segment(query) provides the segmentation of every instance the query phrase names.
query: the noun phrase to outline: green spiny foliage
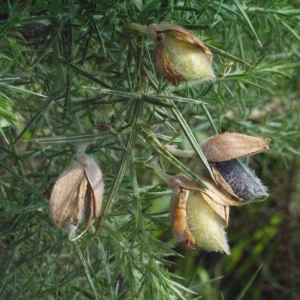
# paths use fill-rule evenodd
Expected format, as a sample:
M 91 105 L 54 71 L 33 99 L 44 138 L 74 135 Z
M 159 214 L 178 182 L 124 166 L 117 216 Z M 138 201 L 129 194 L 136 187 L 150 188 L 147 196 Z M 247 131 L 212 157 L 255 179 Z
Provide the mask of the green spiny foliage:
M 292 191 L 300 193 L 293 185 L 299 175 L 295 170 L 299 163 L 299 70 L 300 12 L 295 1 L 166 1 L 162 0 L 128 1 L 10 1 L 0 4 L 0 86 L 1 174 L 0 197 L 1 251 L 0 294 L 3 299 L 31 298 L 36 299 L 199 299 L 231 299 L 245 295 L 253 299 L 299 296 L 299 286 L 294 279 L 286 280 L 279 275 L 281 255 L 290 254 L 290 266 L 299 255 L 296 233 L 287 243 L 285 233 L 290 228 L 297 229 L 296 221 L 299 215 L 295 214 L 294 223 L 288 219 L 288 204 L 292 199 Z M 269 188 L 271 197 L 265 202 L 233 210 L 228 234 L 233 254 L 229 257 L 195 250 L 188 252 L 175 244 L 169 222 L 168 206 L 171 195 L 170 188 L 158 180 L 151 163 L 153 156 L 158 156 L 169 174 L 185 173 L 195 179 L 205 168 L 206 162 L 198 145 L 207 137 L 225 131 L 237 132 L 272 138 L 270 155 L 261 155 L 249 161 Z M 84 143 L 89 145 L 86 152 L 99 162 L 104 175 L 106 191 L 102 218 L 78 242 L 69 242 L 65 233 L 54 229 L 49 216 L 49 197 L 52 186 L 58 176 L 68 165 L 77 148 Z M 197 83 L 182 83 L 175 88 L 157 73 L 153 55 L 153 44 L 146 35 L 130 29 L 130 22 L 146 25 L 162 22 L 182 25 L 193 32 L 214 52 L 213 67 L 218 78 L 215 82 Z M 168 144 L 197 151 L 197 160 L 176 158 L 165 149 Z M 287 262 L 283 269 L 285 274 L 297 274 L 298 262 L 291 271 Z M 296 165 L 289 169 L 292 160 Z M 282 249 L 282 243 L 290 249 Z

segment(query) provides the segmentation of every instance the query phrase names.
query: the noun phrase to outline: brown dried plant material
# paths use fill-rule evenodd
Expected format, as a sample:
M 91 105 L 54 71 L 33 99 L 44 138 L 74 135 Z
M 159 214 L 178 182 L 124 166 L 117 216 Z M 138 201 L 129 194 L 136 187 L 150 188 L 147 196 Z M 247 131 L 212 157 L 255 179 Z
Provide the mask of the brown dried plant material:
M 210 165 L 214 176 L 214 182 L 208 179 L 202 180 L 206 187 L 204 188 L 183 173 L 171 178 L 158 165 L 157 160 L 155 160 L 153 165 L 156 172 L 161 178 L 172 183 L 173 192 L 170 207 L 170 213 L 171 223 L 175 239 L 187 248 L 193 248 L 197 246 L 207 251 L 217 251 L 224 252 L 229 255 L 230 251 L 227 241 L 225 229 L 229 221 L 229 206 L 238 206 L 253 201 L 264 200 L 268 195 L 267 190 L 253 172 L 239 162 L 236 158 L 247 156 L 263 152 L 270 152 L 268 145 L 271 139 L 263 139 L 236 133 L 225 133 L 210 138 L 200 146 Z M 170 148 L 172 152 L 183 156 L 194 157 L 193 153 Z
M 188 198 L 189 194 L 189 190 L 183 188 L 177 184 L 173 184 L 173 192 L 171 201 L 170 210 L 171 222 L 174 236 L 177 241 L 181 243 L 188 248 L 192 248 L 195 244 L 195 239 L 191 234 L 187 223 L 186 208 Z
M 86 228 L 88 229 L 93 223 L 96 218 L 99 218 L 102 204 L 104 189 L 104 185 L 101 171 L 95 161 L 85 154 L 81 154 L 74 157 L 69 168 L 60 175 L 52 189 L 50 200 L 50 214 L 53 222 L 56 229 L 63 228 L 65 229 L 71 239 L 75 232 L 84 214 L 86 219 Z
M 174 85 L 178 85 L 180 81 L 186 80 L 215 79 L 211 64 L 212 62 L 212 54 L 209 48 L 204 45 L 202 41 L 180 26 L 168 24 L 153 24 L 148 27 L 149 36 L 154 40 L 155 44 L 154 56 L 159 72 Z
M 205 142 L 201 144 L 201 148 L 206 158 L 210 162 L 221 162 L 233 159 L 240 158 L 256 154 L 263 152 L 270 152 L 268 144 L 271 140 L 268 138 L 262 138 L 250 136 L 244 134 L 234 133 L 223 133 L 209 138 Z
M 249 201 L 260 201 L 266 199 L 268 196 L 267 189 L 256 176 L 254 172 L 241 163 L 235 158 L 239 158 L 252 155 L 263 152 L 270 152 L 268 144 L 271 139 L 254 137 L 242 134 L 234 133 L 224 133 L 210 138 L 201 145 L 201 148 L 211 167 L 216 183 L 236 201 L 238 205 L 246 203 Z
M 173 193 L 171 201 L 170 212 L 171 222 L 175 239 L 183 244 L 186 248 L 194 248 L 196 245 L 207 251 L 217 251 L 224 252 L 229 255 L 230 253 L 224 228 L 228 225 L 229 213 L 229 209 L 228 204 L 232 204 L 236 205 L 236 203 L 231 201 L 229 196 L 216 188 L 214 184 L 208 181 L 203 181 L 208 189 L 203 188 L 187 176 L 180 173 L 172 179 Z
M 237 206 L 242 205 L 250 201 L 256 201 L 265 199 L 268 195 L 266 189 L 252 171 L 238 161 L 237 158 L 270 151 L 268 145 L 270 139 L 258 138 L 236 133 L 224 133 L 210 138 L 205 142 L 201 146 L 203 152 L 210 164 L 214 175 L 215 182 L 207 179 L 201 181 L 208 187 L 204 188 L 185 175 L 179 174 L 171 179 L 173 191 L 170 210 L 171 222 L 175 239 L 183 244 L 185 247 L 190 248 L 197 246 L 207 251 L 218 251 L 230 254 L 229 248 L 226 237 L 225 228 L 228 224 L 229 220 L 229 206 Z

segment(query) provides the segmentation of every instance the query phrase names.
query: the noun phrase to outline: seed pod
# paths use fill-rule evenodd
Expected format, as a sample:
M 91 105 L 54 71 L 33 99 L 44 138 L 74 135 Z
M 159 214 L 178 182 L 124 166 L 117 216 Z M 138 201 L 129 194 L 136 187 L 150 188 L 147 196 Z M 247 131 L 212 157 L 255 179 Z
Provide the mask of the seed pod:
M 67 231 L 70 239 L 73 235 L 77 227 L 81 221 L 84 214 L 86 215 L 86 227 L 88 228 L 93 224 L 94 220 L 100 216 L 102 202 L 104 190 L 104 185 L 102 177 L 102 173 L 95 161 L 85 154 L 81 154 L 74 157 L 69 168 L 60 175 L 52 189 L 50 200 L 50 214 L 53 222 L 56 229 L 63 228 Z
M 230 255 L 230 249 L 227 240 L 226 233 L 224 227 L 213 209 L 207 203 L 202 196 L 202 194 L 197 191 L 191 191 L 190 194 L 187 206 L 187 222 L 189 225 L 190 230 L 197 244 L 203 249 L 207 251 L 225 252 L 228 255 Z
M 174 85 L 178 85 L 180 81 L 187 80 L 196 80 L 205 79 L 209 80 L 214 78 L 214 75 L 211 64 L 212 60 L 212 54 L 209 48 L 206 47 L 201 40 L 194 36 L 185 29 L 177 25 L 165 24 L 153 24 L 148 27 L 149 36 L 155 41 L 155 46 L 154 55 L 159 72 Z
M 229 208 L 227 204 L 232 202 L 226 193 L 218 190 L 212 182 L 204 181 L 208 189 L 203 188 L 185 175 L 181 174 L 173 178 L 172 182 L 173 190 L 173 195 L 171 201 L 170 212 L 171 222 L 175 239 L 183 244 L 186 248 L 192 248 L 196 245 L 207 251 L 217 251 L 224 252 L 229 255 L 230 251 L 227 243 L 226 234 L 224 228 L 228 224 L 229 212 Z
M 263 200 L 268 197 L 267 189 L 256 176 L 254 172 L 249 169 L 235 158 L 239 158 L 256 154 L 262 152 L 270 152 L 268 145 L 271 139 L 265 138 L 259 138 L 236 133 L 224 133 L 210 138 L 201 145 L 201 148 L 211 167 L 217 184 L 233 198 L 237 203 L 237 205 L 245 203 L 249 201 L 258 201 Z
M 223 187 L 225 187 L 226 191 L 233 196 L 238 196 L 238 200 L 242 199 L 243 202 L 254 201 L 262 201 L 268 197 L 267 188 L 263 185 L 258 177 L 256 177 L 255 173 L 244 165 L 236 159 L 227 161 L 223 162 L 217 162 L 211 165 L 213 169 L 214 174 L 219 173 L 224 180 L 227 184 L 223 184 L 219 177 L 219 181 Z M 232 189 L 228 189 L 228 185 Z

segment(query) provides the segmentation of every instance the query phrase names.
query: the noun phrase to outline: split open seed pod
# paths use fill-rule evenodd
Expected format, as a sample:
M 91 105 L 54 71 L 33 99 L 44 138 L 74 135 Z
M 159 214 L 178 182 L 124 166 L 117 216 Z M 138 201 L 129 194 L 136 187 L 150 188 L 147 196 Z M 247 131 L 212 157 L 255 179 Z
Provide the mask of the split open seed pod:
M 214 183 L 203 179 L 203 183 L 207 186 L 207 190 L 201 186 L 184 174 L 179 174 L 172 179 L 173 194 L 171 199 L 170 212 L 171 222 L 175 239 L 187 248 L 193 248 L 197 246 L 207 251 L 224 252 L 229 255 L 230 251 L 226 235 L 225 228 L 228 224 L 229 216 L 229 205 L 237 205 L 226 192 L 218 189 Z
M 237 158 L 239 158 L 256 154 L 263 152 L 270 152 L 268 145 L 271 139 L 254 137 L 242 134 L 234 133 L 224 133 L 212 137 L 205 141 L 201 146 L 203 152 L 212 169 L 216 183 L 234 199 L 239 203 L 243 204 L 249 201 L 258 201 L 266 199 L 268 196 L 267 189 L 256 176 L 254 172 L 241 163 Z
M 93 223 L 96 218 L 99 218 L 102 204 L 104 189 L 104 185 L 101 171 L 96 162 L 87 155 L 83 154 L 75 156 L 72 160 L 70 167 L 61 174 L 55 183 L 52 190 L 50 200 L 50 214 L 53 222 L 56 229 L 62 228 L 65 229 L 71 240 L 84 215 L 86 220 L 86 229 L 88 229 Z
M 185 81 L 205 79 L 209 80 L 215 78 L 211 65 L 212 61 L 212 54 L 209 48 L 204 45 L 202 41 L 180 26 L 168 24 L 153 24 L 148 27 L 149 36 L 154 40 L 155 44 L 154 56 L 159 72 L 174 85 L 178 85 L 180 81 L 187 80 Z

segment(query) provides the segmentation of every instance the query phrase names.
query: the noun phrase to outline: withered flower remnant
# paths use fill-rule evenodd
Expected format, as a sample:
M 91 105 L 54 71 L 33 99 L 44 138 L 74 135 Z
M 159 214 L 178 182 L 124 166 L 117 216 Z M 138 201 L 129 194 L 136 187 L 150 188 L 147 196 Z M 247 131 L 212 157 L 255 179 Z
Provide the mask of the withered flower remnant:
M 201 145 L 201 148 L 211 167 L 214 175 L 216 183 L 220 186 L 235 199 L 241 203 L 245 203 L 248 201 L 258 201 L 263 200 L 268 197 L 267 189 L 256 176 L 254 172 L 241 163 L 237 158 L 248 156 L 263 152 L 270 152 L 268 145 L 271 139 L 265 138 L 259 138 L 237 133 L 223 133 L 210 138 Z
M 171 179 L 173 190 L 170 208 L 171 223 L 175 239 L 186 247 L 191 248 L 197 246 L 207 251 L 217 251 L 224 252 L 229 255 L 230 251 L 227 241 L 225 229 L 229 221 L 229 206 L 237 206 L 245 204 L 251 201 L 256 201 L 265 199 L 268 195 L 267 190 L 253 172 L 236 159 L 242 157 L 264 152 L 270 152 L 268 145 L 270 139 L 258 138 L 236 133 L 224 133 L 210 138 L 201 145 L 202 150 L 210 165 L 213 173 L 215 182 L 209 179 L 201 179 L 207 188 L 204 188 L 185 175 L 179 174 Z M 180 154 L 184 155 L 184 151 L 179 151 L 175 150 L 174 153 Z M 189 156 L 194 157 L 193 153 L 187 152 Z
M 235 205 L 228 196 L 227 194 L 216 189 L 215 185 L 207 181 L 203 181 L 209 189 L 205 189 L 196 183 L 191 179 L 185 175 L 179 174 L 172 179 L 173 193 L 171 201 L 170 210 L 171 223 L 175 239 L 187 248 L 194 248 L 194 246 L 198 246 L 204 250 L 209 251 L 225 252 L 229 256 L 230 252 L 224 228 L 228 225 L 229 213 L 229 204 Z
M 233 159 L 249 156 L 263 152 L 270 152 L 268 145 L 271 139 L 267 138 L 260 138 L 238 133 L 230 133 L 226 132 L 226 133 L 219 134 L 211 137 L 201 144 L 201 148 L 206 158 L 210 162 L 218 162 L 227 161 Z
M 71 239 L 73 236 L 84 215 L 86 220 L 86 229 L 88 229 L 93 223 L 96 218 L 99 218 L 102 204 L 104 189 L 104 185 L 101 171 L 95 161 L 85 154 L 78 154 L 73 159 L 70 167 L 61 174 L 55 183 L 52 190 L 50 200 L 50 214 L 53 222 L 56 229 L 62 228 L 65 229 Z
M 179 26 L 170 24 L 153 24 L 148 27 L 149 36 L 155 43 L 154 56 L 159 72 L 174 85 L 178 85 L 180 81 L 187 80 L 185 81 L 205 79 L 210 80 L 215 78 L 211 65 L 212 61 L 212 54 L 209 48 L 204 45 L 202 41 L 190 33 L 185 29 Z

